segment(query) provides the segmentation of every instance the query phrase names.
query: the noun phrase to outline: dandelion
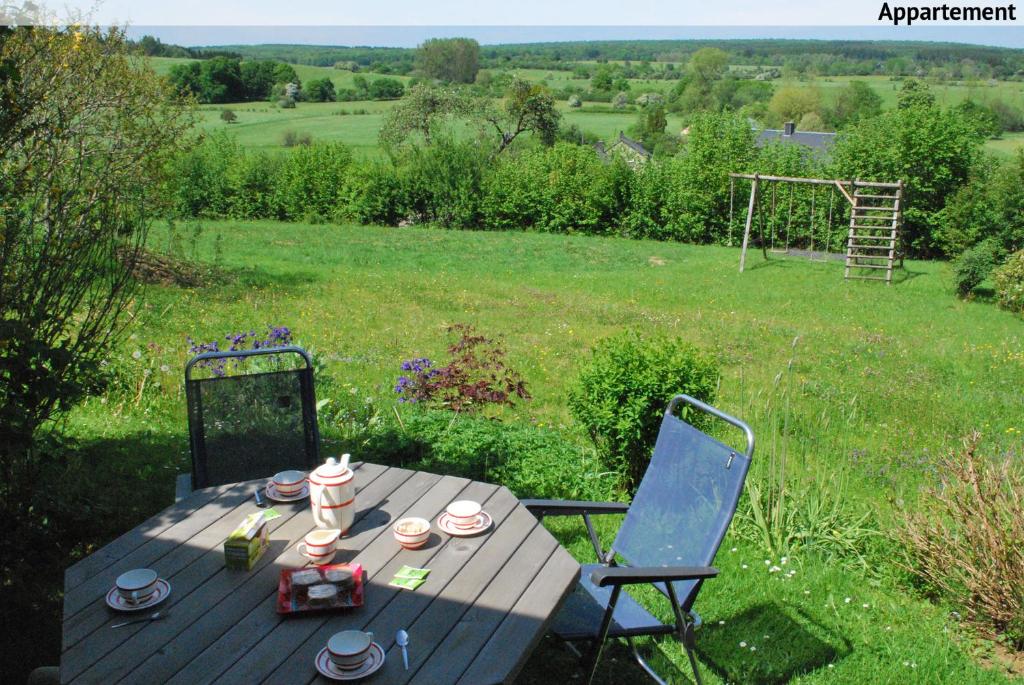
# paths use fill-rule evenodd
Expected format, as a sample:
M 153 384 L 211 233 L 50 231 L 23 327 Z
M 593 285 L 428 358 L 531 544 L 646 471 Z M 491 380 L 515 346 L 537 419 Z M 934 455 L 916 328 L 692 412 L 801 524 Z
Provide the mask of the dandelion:
M 131 355 L 133 359 L 137 360 L 141 359 L 143 353 L 139 350 L 135 350 Z
M 781 568 L 778 566 L 771 566 L 768 571 L 770 573 L 775 573 L 781 571 Z
M 165 364 L 164 364 L 160 366 L 160 371 L 164 373 L 169 373 L 170 369 L 169 365 Z
M 750 567 L 746 564 L 742 564 L 741 568 L 743 569 L 747 569 Z
M 752 652 L 756 651 L 756 646 L 750 646 L 750 651 Z
M 844 601 L 848 604 L 849 603 L 852 601 L 850 597 L 846 597 Z
M 738 645 L 742 648 L 746 648 L 747 647 L 747 643 L 745 641 L 741 641 Z
M 862 607 L 866 609 L 869 608 L 869 604 L 868 603 L 864 603 L 863 605 L 862 603 Z

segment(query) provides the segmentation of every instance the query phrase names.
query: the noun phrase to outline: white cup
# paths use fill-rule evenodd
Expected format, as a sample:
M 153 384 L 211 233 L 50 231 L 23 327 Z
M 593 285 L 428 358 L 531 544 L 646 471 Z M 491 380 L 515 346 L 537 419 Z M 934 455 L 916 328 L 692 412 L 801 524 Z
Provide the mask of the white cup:
M 401 519 L 394 525 L 393 529 L 395 538 L 403 548 L 410 549 L 417 549 L 425 545 L 430 536 L 430 522 L 425 519 L 417 517 L 410 517 Z
M 361 666 L 370 655 L 369 649 L 373 642 L 373 633 L 354 630 L 348 630 L 334 634 L 329 640 L 327 646 L 329 657 L 338 668 L 345 670 L 352 670 Z
M 272 482 L 278 495 L 288 497 L 299 494 L 300 493 L 306 481 L 306 472 L 295 470 L 287 470 L 275 474 L 272 478 Z
M 457 528 L 463 529 L 476 527 L 480 521 L 480 515 L 482 511 L 482 507 L 479 503 L 468 500 L 461 500 L 450 503 L 446 509 L 451 524 Z
M 336 554 L 340 531 L 336 529 L 315 529 L 306 535 L 303 542 L 298 545 L 299 553 L 320 566 L 331 562 Z
M 118 576 L 115 582 L 118 593 L 122 599 L 129 603 L 136 604 L 147 601 L 156 591 L 158 576 L 157 572 L 151 569 L 141 568 L 128 571 Z

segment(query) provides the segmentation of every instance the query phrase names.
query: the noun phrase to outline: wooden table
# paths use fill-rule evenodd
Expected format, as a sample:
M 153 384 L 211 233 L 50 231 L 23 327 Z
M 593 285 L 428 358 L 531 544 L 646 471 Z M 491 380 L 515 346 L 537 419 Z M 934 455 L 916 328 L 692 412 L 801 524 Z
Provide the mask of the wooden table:
M 279 570 L 304 565 L 295 547 L 313 527 L 308 501 L 273 505 L 283 515 L 269 523 L 271 547 L 251 572 L 225 570 L 221 544 L 247 514 L 257 510 L 252 493 L 261 480 L 214 487 L 195 492 L 66 570 L 65 581 L 61 683 L 172 683 L 241 682 L 306 683 L 320 680 L 313 659 L 334 632 L 349 629 L 369 629 L 388 654 L 383 668 L 367 680 L 373 683 L 459 683 L 471 685 L 512 681 L 579 577 L 579 565 L 506 488 L 459 478 L 369 464 L 356 465 L 357 513 L 335 562 L 361 562 L 367 575 L 364 607 L 334 613 L 281 617 L 274 611 Z M 482 502 L 495 521 L 491 531 L 472 538 L 451 538 L 434 527 L 430 543 L 420 550 L 402 550 L 392 536 L 391 523 L 404 516 L 421 516 L 434 521 L 452 500 L 471 499 Z M 168 615 L 162 620 L 114 629 L 109 626 L 126 617 L 106 607 L 104 597 L 121 571 L 150 566 L 171 583 L 171 596 L 158 607 Z M 432 569 L 428 581 L 414 592 L 386 585 L 403 564 Z M 402 627 L 410 633 L 408 672 L 393 636 Z

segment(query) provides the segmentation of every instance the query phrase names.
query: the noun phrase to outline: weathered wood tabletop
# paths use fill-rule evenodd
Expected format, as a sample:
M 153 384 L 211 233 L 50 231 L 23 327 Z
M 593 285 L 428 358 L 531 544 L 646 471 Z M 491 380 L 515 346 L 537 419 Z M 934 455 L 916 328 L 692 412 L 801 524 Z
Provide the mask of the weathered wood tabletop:
M 270 522 L 270 549 L 250 572 L 224 569 L 223 541 L 245 516 L 257 510 L 252 494 L 260 481 L 218 486 L 195 492 L 66 570 L 61 671 L 62 683 L 174 683 L 239 682 L 306 683 L 325 680 L 317 674 L 313 659 L 334 632 L 349 629 L 370 630 L 387 654 L 384 666 L 366 680 L 373 683 L 455 683 L 476 685 L 512 681 L 579 577 L 579 565 L 506 488 L 465 479 L 370 464 L 355 465 L 357 496 L 355 525 L 341 540 L 335 562 L 360 562 L 367 573 L 363 607 L 329 613 L 281 617 L 274 609 L 280 570 L 305 564 L 295 547 L 314 526 L 307 499 L 293 504 L 273 504 L 282 516 Z M 434 522 L 450 502 L 457 499 L 479 500 L 495 522 L 489 532 L 473 537 L 453 538 L 433 527 L 431 541 L 421 550 L 403 550 L 392 536 L 391 523 L 405 516 L 421 516 Z M 127 616 L 107 608 L 104 597 L 120 572 L 139 567 L 153 568 L 173 586 L 169 598 L 157 607 L 167 614 L 163 620 L 111 629 Z M 403 564 L 432 569 L 428 581 L 415 591 L 400 590 L 387 584 Z M 410 633 L 408 672 L 393 636 L 402 627 Z

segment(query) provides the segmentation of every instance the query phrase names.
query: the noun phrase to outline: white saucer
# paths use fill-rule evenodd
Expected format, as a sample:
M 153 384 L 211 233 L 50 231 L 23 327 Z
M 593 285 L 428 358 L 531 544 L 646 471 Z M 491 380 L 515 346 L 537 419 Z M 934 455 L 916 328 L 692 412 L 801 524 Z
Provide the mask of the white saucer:
M 344 670 L 337 667 L 330 659 L 327 647 L 323 648 L 316 656 L 315 663 L 318 672 L 325 677 L 333 680 L 344 681 L 358 680 L 368 676 L 381 668 L 384 664 L 385 656 L 383 648 L 374 641 L 369 647 L 370 655 L 357 669 Z
M 479 516 L 479 524 L 471 528 L 459 528 L 453 525 L 447 512 L 443 513 L 437 520 L 437 524 L 440 529 L 452 536 L 461 537 L 472 536 L 480 533 L 490 528 L 492 524 L 492 518 L 487 512 L 482 511 Z
M 295 495 L 286 496 L 278 494 L 275 486 L 272 481 L 266 486 L 265 491 L 267 498 L 275 502 L 288 503 L 298 501 L 307 498 L 309 494 L 309 486 L 308 482 L 304 483 L 301 490 Z
M 106 596 L 106 604 L 114 610 L 132 612 L 147 609 L 158 604 L 167 598 L 172 590 L 169 582 L 163 579 L 158 579 L 156 583 L 156 590 L 146 601 L 134 604 L 126 600 L 119 594 L 116 586 L 112 587 Z

